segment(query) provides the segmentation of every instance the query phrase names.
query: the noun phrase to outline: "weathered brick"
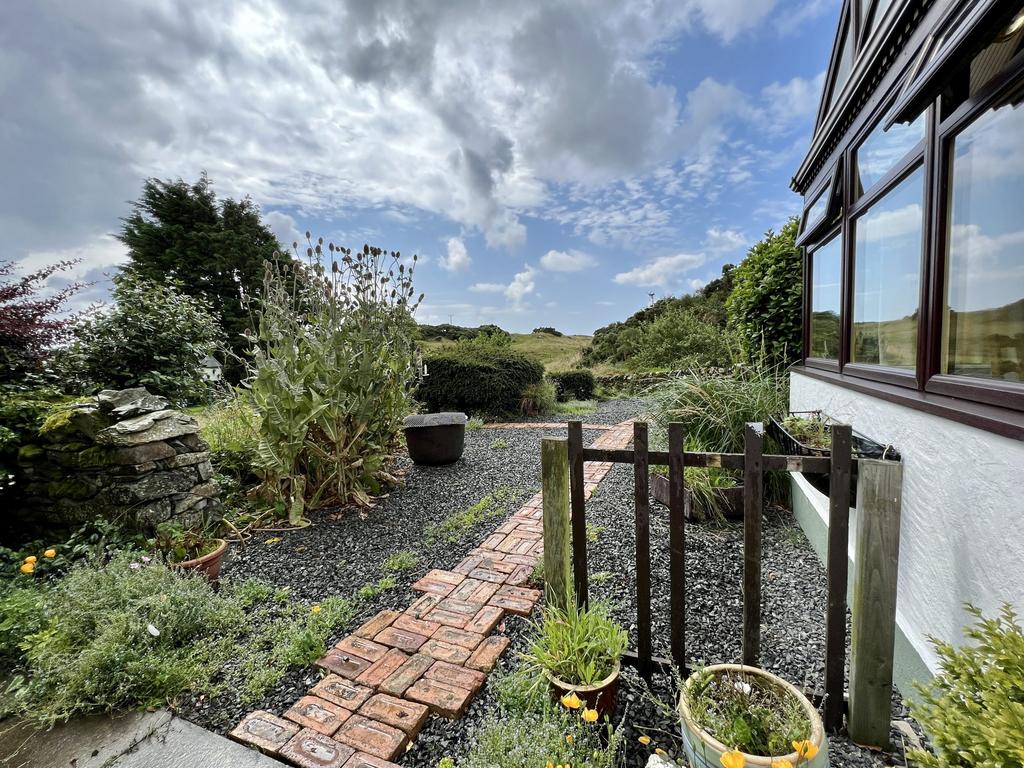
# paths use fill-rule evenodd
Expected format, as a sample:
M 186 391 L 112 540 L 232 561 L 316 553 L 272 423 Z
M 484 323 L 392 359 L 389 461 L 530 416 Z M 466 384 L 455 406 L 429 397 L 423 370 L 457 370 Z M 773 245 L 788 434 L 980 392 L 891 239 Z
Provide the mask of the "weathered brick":
M 497 584 L 503 584 L 505 579 L 506 574 L 495 570 L 481 568 L 477 568 L 470 572 L 469 576 L 472 578 Z
M 465 631 L 474 632 L 485 636 L 490 634 L 502 619 L 504 612 L 502 608 L 495 606 L 483 606 L 478 613 L 464 627 Z
M 534 602 L 513 597 L 496 594 L 490 601 L 490 605 L 502 608 L 507 612 L 522 616 L 529 616 L 532 612 L 535 603 Z
M 401 768 L 397 764 L 365 753 L 357 752 L 342 768 Z
M 438 607 L 449 608 L 445 603 L 450 600 L 456 600 L 479 605 L 486 603 L 497 590 L 499 586 L 492 582 L 469 578 L 457 587 Z
M 371 688 L 376 688 L 388 677 L 400 668 L 409 657 L 404 653 L 396 649 L 389 649 L 386 654 L 357 677 L 356 682 Z
M 349 635 L 335 645 L 335 649 L 341 652 L 364 659 L 372 663 L 380 659 L 387 652 L 388 647 L 380 644 L 371 640 L 360 637 Z
M 455 664 L 460 664 L 466 661 L 469 657 L 470 653 L 467 649 L 442 641 L 430 639 L 421 647 L 420 652 L 436 659 L 449 662 Z
M 356 750 L 310 728 L 303 728 L 280 750 L 280 756 L 299 768 L 343 768 L 344 764 L 354 755 Z
M 453 570 L 455 573 L 467 574 L 474 569 L 480 566 L 481 560 L 481 556 L 473 556 L 471 555 L 459 563 Z
M 460 613 L 456 613 L 439 608 L 436 608 L 425 616 L 427 619 L 440 625 L 458 628 L 464 628 L 467 623 L 471 620 L 472 616 Z
M 359 714 L 402 730 L 411 738 L 415 737 L 422 727 L 428 716 L 428 708 L 424 705 L 408 701 L 385 694 L 376 694 L 361 708 Z
M 428 613 L 435 608 L 440 601 L 441 597 L 433 594 L 425 594 L 419 598 L 405 611 L 405 615 L 411 616 L 413 618 L 422 618 Z
M 532 576 L 534 568 L 530 566 L 523 565 L 518 567 L 515 571 L 506 577 L 506 584 L 517 586 L 527 584 Z
M 541 592 L 535 589 L 509 585 L 504 585 L 495 593 L 497 595 L 535 602 L 541 597 Z
M 387 628 L 375 637 L 375 641 L 384 645 L 397 648 L 408 653 L 415 653 L 418 649 L 429 637 L 392 626 Z
M 403 614 L 395 620 L 393 627 L 405 630 L 429 637 L 440 625 L 435 622 L 420 618 L 415 618 L 407 614 Z
M 474 695 L 473 691 L 444 683 L 440 681 L 421 678 L 405 694 L 406 698 L 425 704 L 432 710 L 445 717 L 456 718 L 462 713 Z
M 437 660 L 424 675 L 425 679 L 439 681 L 454 686 L 467 689 L 475 692 L 481 688 L 486 681 L 486 675 L 479 671 Z
M 444 610 L 464 615 L 470 617 L 474 616 L 484 604 L 486 601 L 478 603 L 470 602 L 449 597 L 442 600 L 438 605 L 437 610 Z
M 328 736 L 332 735 L 352 713 L 350 710 L 313 695 L 308 695 L 300 698 L 289 710 L 284 713 L 284 717 L 306 728 L 310 728 Z
M 432 637 L 433 640 L 446 643 L 464 648 L 470 651 L 474 650 L 483 640 L 484 636 L 478 633 L 470 632 L 452 627 L 445 626 L 436 631 Z
M 341 652 L 336 649 L 330 649 L 326 655 L 316 661 L 315 665 L 348 679 L 355 679 L 370 666 L 370 662 L 362 658 Z
M 415 590 L 438 595 L 442 597 L 446 596 L 460 583 L 464 580 L 466 575 L 452 571 L 439 570 L 435 569 L 429 572 L 411 586 Z
M 229 734 L 231 738 L 244 744 L 256 747 L 267 754 L 275 754 L 299 732 L 300 728 L 295 724 L 263 710 L 257 710 L 247 715 Z
M 535 567 L 539 561 L 539 558 L 531 555 L 509 555 L 505 562 L 519 566 L 527 566 L 531 568 Z
M 508 646 L 510 642 L 508 637 L 502 636 L 493 636 L 485 639 L 465 663 L 467 667 L 484 672 L 491 672 L 498 659 Z
M 379 690 L 390 695 L 401 696 L 434 662 L 434 658 L 426 654 L 418 653 L 408 660 L 397 670 L 380 684 Z
M 498 551 L 501 544 L 505 538 L 504 534 L 495 533 L 490 535 L 481 543 L 480 547 L 481 549 Z
M 406 734 L 395 727 L 355 714 L 345 722 L 335 735 L 336 739 L 358 750 L 386 760 L 391 760 L 400 754 L 408 740 Z
M 392 623 L 402 613 L 394 610 L 384 610 L 377 614 L 353 632 L 352 634 L 362 638 L 371 639 L 377 634 Z
M 352 711 L 357 710 L 372 694 L 372 689 L 358 685 L 346 679 L 334 674 L 329 674 L 312 688 L 310 693 Z

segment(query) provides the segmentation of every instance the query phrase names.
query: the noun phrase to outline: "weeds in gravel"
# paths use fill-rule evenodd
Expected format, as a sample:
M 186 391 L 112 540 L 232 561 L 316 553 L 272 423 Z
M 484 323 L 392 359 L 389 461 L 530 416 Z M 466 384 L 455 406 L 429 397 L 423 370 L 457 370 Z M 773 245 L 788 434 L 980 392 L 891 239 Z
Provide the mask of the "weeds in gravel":
M 606 526 L 594 524 L 595 523 L 586 523 L 586 537 L 589 543 L 596 543 L 602 533 L 606 530 Z
M 381 578 L 378 582 L 371 584 L 367 584 L 361 587 L 356 593 L 356 597 L 361 601 L 369 601 L 378 597 L 386 591 L 396 588 L 398 584 L 397 580 L 391 576 Z
M 590 578 L 590 582 L 598 585 L 606 583 L 613 577 L 613 573 L 609 571 L 601 571 L 593 574 Z
M 571 400 L 557 403 L 553 412 L 557 414 L 568 415 L 581 415 L 594 413 L 596 410 L 596 402 L 592 400 L 581 401 L 577 400 Z
M 482 521 L 507 514 L 509 504 L 515 496 L 515 490 L 510 488 L 502 488 L 482 498 L 478 503 L 466 509 L 448 516 L 439 523 L 427 527 L 425 534 L 428 544 L 432 545 L 442 542 L 453 544 L 460 542 L 467 532 Z
M 389 573 L 399 573 L 414 569 L 420 560 L 413 552 L 405 550 L 397 552 L 390 555 L 385 561 L 382 566 L 383 570 Z
M 509 446 L 506 440 L 502 439 L 498 439 L 494 441 L 489 446 L 491 450 L 506 450 Z
M 476 431 L 482 428 L 484 424 L 483 419 L 477 417 L 473 417 L 468 420 L 466 427 L 466 431 Z

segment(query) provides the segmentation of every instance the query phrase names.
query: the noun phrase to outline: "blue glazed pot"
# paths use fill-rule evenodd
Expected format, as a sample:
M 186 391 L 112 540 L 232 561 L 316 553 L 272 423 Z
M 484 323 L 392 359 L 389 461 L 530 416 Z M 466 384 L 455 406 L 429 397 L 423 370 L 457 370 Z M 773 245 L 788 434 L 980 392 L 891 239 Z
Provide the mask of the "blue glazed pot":
M 706 667 L 701 672 L 690 675 L 684 686 L 685 690 L 702 674 L 713 674 L 740 673 L 761 679 L 763 685 L 780 688 L 799 700 L 811 724 L 811 733 L 809 740 L 819 748 L 815 757 L 809 760 L 803 759 L 799 761 L 800 768 L 828 768 L 828 742 L 820 716 L 814 706 L 799 690 L 783 679 L 759 668 L 734 664 L 720 664 Z M 721 756 L 732 749 L 718 741 L 704 730 L 692 717 L 687 705 L 685 691 L 680 696 L 679 708 L 683 745 L 689 765 L 695 768 L 722 768 Z M 754 768 L 770 768 L 773 761 L 788 760 L 795 766 L 799 763 L 797 754 L 793 752 L 786 755 L 764 756 L 744 754 L 745 767 Z

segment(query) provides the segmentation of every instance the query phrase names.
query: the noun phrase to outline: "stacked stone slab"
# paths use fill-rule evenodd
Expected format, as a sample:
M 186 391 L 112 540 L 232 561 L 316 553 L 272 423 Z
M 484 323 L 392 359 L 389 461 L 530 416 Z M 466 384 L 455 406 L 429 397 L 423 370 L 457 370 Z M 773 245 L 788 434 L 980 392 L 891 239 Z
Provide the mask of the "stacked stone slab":
M 73 526 L 99 518 L 116 519 L 145 532 L 152 532 L 159 523 L 172 521 L 188 527 L 221 518 L 221 508 L 208 449 L 199 435 L 196 419 L 171 407 L 168 401 L 141 388 L 104 391 L 88 402 L 73 405 L 51 417 L 41 431 L 39 444 L 23 446 L 18 458 L 25 504 L 40 522 L 61 526 Z

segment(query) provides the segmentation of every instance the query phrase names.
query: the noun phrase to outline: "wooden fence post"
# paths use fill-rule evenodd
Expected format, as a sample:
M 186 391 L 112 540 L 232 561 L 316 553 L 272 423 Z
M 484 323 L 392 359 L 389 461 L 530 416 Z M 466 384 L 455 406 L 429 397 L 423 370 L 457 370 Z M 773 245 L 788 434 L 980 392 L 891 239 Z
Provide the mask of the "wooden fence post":
M 583 458 L 583 446 L 582 425 L 581 421 L 570 421 L 568 425 L 568 455 L 570 478 L 570 491 L 572 542 L 572 561 L 575 595 L 578 608 L 583 609 L 588 607 L 589 597 L 585 511 L 585 464 Z
M 861 458 L 858 463 L 858 510 L 852 603 L 851 658 L 848 725 L 850 739 L 861 745 L 886 749 L 889 745 L 897 583 L 901 504 L 902 464 L 897 462 Z
M 760 656 L 762 532 L 763 478 L 763 425 L 759 423 L 747 423 L 744 432 L 744 525 L 743 615 L 742 664 L 756 666 Z
M 571 580 L 569 551 L 570 537 L 568 445 L 565 439 L 543 438 L 541 446 L 543 521 L 545 598 L 547 605 L 563 610 L 568 608 L 571 597 Z
M 649 481 L 648 424 L 637 420 L 634 424 L 634 495 L 636 542 L 635 546 L 637 615 L 638 673 L 649 682 L 651 678 L 652 664 L 651 574 L 649 516 Z
M 836 731 L 842 726 L 844 707 L 844 681 L 845 677 L 849 518 L 852 441 L 852 426 L 845 424 L 834 424 L 831 429 L 832 440 L 829 479 L 830 483 L 828 541 L 826 564 L 827 584 L 825 683 L 824 725 L 827 730 Z

